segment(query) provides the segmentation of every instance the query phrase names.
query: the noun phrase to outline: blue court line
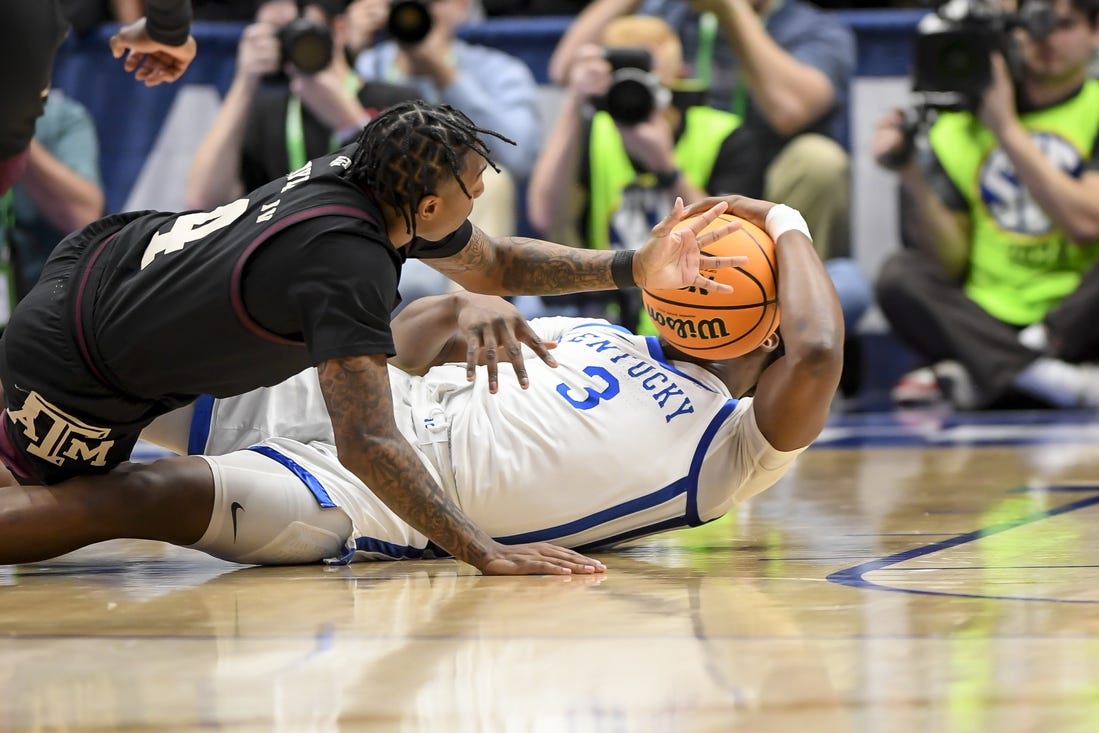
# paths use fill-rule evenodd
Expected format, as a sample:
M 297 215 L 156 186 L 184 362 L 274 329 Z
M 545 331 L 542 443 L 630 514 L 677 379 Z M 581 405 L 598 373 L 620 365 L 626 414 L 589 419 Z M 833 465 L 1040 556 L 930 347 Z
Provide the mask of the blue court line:
M 864 575 L 916 558 L 955 547 L 1027 524 L 1099 504 L 1098 495 L 1065 504 L 1046 511 L 1036 512 L 1017 519 L 1003 522 L 944 540 L 925 545 L 835 572 L 825 577 L 829 582 L 866 590 L 877 590 L 924 595 L 1004 600 L 1035 601 L 1077 604 L 1097 604 L 1098 600 L 1048 598 L 954 592 L 894 587 L 866 580 Z M 1099 493 L 1099 485 L 1094 485 L 1091 490 Z M 1083 487 L 1065 487 L 1079 490 Z M 973 569 L 990 569 L 986 567 L 976 567 Z M 1080 566 L 1056 566 L 1068 568 Z
M 1099 486 L 1091 484 L 1085 485 L 1059 485 L 1046 487 L 1038 486 L 1021 486 L 1008 490 L 1008 493 L 1047 492 L 1052 493 L 1072 493 L 1076 492 L 1085 493 L 1091 493 L 1099 491 Z
M 913 537 L 944 536 L 953 536 L 953 533 L 944 532 L 940 533 L 928 532 L 915 532 L 874 533 L 850 533 L 846 536 L 853 537 L 902 537 L 906 536 Z M 1095 489 L 1091 489 L 1093 492 Z
M 897 569 L 898 572 L 923 572 L 931 570 L 971 571 L 1000 570 L 1058 569 L 1068 569 L 1099 568 L 1099 564 L 1074 564 L 1070 565 L 1006 565 L 984 566 L 921 566 L 917 568 L 907 568 Z
M 824 450 L 863 447 L 917 448 L 926 447 L 966 446 L 981 447 L 1080 443 L 1093 437 L 1099 422 L 1099 414 L 1094 410 L 1026 410 L 1022 411 L 993 411 L 969 413 L 926 414 L 921 416 L 921 411 L 884 411 L 833 415 L 811 448 Z M 1069 428 L 1078 428 L 1081 435 Z
M 1021 410 L 1017 411 L 1001 410 L 970 412 L 956 412 L 940 415 L 927 414 L 921 418 L 920 411 L 909 412 L 894 410 L 887 410 L 861 413 L 835 414 L 827 422 L 828 427 L 845 428 L 861 427 L 927 430 L 968 426 L 981 426 L 1004 427 L 1024 425 L 1065 426 L 1087 426 L 1099 423 L 1099 413 L 1096 409 L 1064 410 Z
M 841 560 L 860 557 L 858 554 L 847 554 L 835 556 L 793 556 L 761 557 L 756 560 L 760 562 L 789 562 L 793 561 L 804 562 L 824 562 Z

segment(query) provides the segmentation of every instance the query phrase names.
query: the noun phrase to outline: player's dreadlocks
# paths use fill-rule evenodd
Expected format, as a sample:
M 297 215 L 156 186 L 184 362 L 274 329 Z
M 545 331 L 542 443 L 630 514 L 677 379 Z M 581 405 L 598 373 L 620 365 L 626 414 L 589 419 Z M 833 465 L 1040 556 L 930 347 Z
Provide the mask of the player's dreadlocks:
M 436 192 L 444 174 L 452 175 L 467 196 L 471 196 L 461 178 L 464 153 L 467 149 L 476 152 L 495 170 L 499 172 L 481 135 L 491 135 L 514 146 L 515 142 L 494 131 L 477 127 L 464 113 L 447 105 L 431 105 L 419 99 L 392 105 L 364 127 L 357 140 L 358 146 L 348 170 L 348 179 L 366 188 L 379 201 L 402 213 L 408 232 L 415 236 L 415 209 L 422 197 Z

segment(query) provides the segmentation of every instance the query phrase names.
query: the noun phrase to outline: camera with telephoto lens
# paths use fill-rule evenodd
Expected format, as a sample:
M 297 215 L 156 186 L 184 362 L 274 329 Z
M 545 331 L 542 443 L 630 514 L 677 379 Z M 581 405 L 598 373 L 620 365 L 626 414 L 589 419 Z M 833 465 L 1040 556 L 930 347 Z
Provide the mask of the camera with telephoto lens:
M 302 73 L 309 75 L 316 74 L 331 63 L 333 56 L 333 39 L 329 27 L 325 24 L 300 15 L 277 30 L 276 35 L 279 42 L 281 56 L 279 64 L 280 70 L 284 64 L 288 63 Z
M 962 109 L 975 111 L 979 105 L 981 96 L 991 82 L 990 54 L 996 50 L 1002 53 L 1015 80 L 1021 72 L 1018 50 L 1011 36 L 1012 29 L 1021 28 L 1038 41 L 1048 37 L 1056 27 L 1056 18 L 1049 0 L 1022 0 L 1018 12 L 1006 12 L 996 0 L 948 0 L 918 22 L 914 44 L 913 91 L 921 95 L 924 105 L 938 109 Z
M 910 159 L 915 150 L 917 136 L 932 123 L 938 111 L 977 111 L 983 94 L 992 80 L 991 54 L 998 51 L 1003 55 L 1015 84 L 1021 79 L 1022 63 L 1018 47 L 1011 35 L 1012 29 L 1021 28 L 1037 41 L 1045 40 L 1055 29 L 1057 21 L 1050 0 L 1022 0 L 1019 12 L 1007 12 L 995 0 L 948 0 L 933 12 L 923 17 L 918 24 L 914 41 L 914 72 L 912 76 L 912 88 L 917 97 L 916 104 L 903 111 L 901 127 L 903 142 L 901 147 L 878 158 L 879 164 L 897 170 Z
M 655 110 L 664 108 L 670 102 L 671 94 L 660 82 L 652 72 L 652 54 L 645 48 L 618 47 L 604 49 L 604 57 L 612 66 L 612 82 L 606 94 L 590 100 L 596 109 L 606 111 L 618 123 L 625 126 L 634 126 L 648 120 Z
M 387 32 L 396 42 L 406 45 L 415 45 L 424 40 L 431 30 L 433 21 L 426 0 L 398 0 L 392 3 L 387 20 Z

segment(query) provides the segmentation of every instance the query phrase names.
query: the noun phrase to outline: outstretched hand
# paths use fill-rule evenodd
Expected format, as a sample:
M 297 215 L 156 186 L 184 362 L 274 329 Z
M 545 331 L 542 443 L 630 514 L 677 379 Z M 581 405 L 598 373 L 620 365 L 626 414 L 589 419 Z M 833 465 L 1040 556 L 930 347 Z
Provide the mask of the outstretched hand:
M 125 72 L 135 72 L 135 78 L 149 86 L 155 86 L 164 82 L 173 82 L 179 79 L 186 70 L 197 53 L 197 43 L 191 35 L 184 44 L 179 46 L 167 45 L 151 39 L 146 28 L 146 19 L 142 17 L 136 21 L 124 26 L 110 38 L 110 47 L 114 58 L 122 58 L 125 54 L 124 66 Z
M 516 545 L 500 545 L 500 550 L 496 556 L 486 561 L 483 567 L 479 568 L 484 575 L 529 575 L 542 574 L 559 575 L 604 573 L 606 569 L 605 565 L 597 560 L 586 557 L 572 550 L 547 543 L 542 542 Z
M 467 345 L 467 380 L 474 381 L 477 366 L 483 365 L 487 368 L 490 394 L 498 392 L 498 367 L 501 350 L 508 361 L 512 364 L 521 387 L 525 389 L 530 386 L 521 345 L 526 343 L 549 366 L 556 367 L 557 363 L 549 351 L 556 343 L 542 341 L 516 307 L 502 298 L 470 293 L 463 300 L 457 320 L 457 328 Z
M 635 279 L 638 286 L 655 289 L 675 289 L 694 286 L 717 292 L 732 292 L 732 286 L 705 277 L 700 271 L 747 265 L 748 258 L 743 256 L 708 256 L 701 253 L 702 248 L 740 228 L 740 222 L 732 221 L 702 233 L 705 228 L 727 209 L 727 204 L 722 199 L 704 209 L 697 205 L 686 211 L 682 198 L 677 197 L 672 212 L 652 229 L 651 237 L 637 253 L 634 264 Z M 684 224 L 690 213 L 698 214 Z

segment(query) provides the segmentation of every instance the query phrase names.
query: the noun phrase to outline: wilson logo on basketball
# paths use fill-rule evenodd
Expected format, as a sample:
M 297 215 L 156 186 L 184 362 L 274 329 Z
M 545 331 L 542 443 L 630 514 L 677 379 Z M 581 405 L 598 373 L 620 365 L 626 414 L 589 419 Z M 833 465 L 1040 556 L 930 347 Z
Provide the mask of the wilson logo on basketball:
M 670 331 L 680 338 L 698 339 L 704 341 L 727 338 L 730 334 L 723 319 L 719 317 L 702 319 L 672 317 L 661 312 L 648 305 L 646 310 L 653 323 Z
M 740 221 L 740 228 L 706 246 L 703 253 L 709 256 L 741 256 L 748 260 L 740 266 L 718 268 L 701 272 L 707 281 L 696 281 L 699 285 L 678 289 L 641 289 L 645 318 L 641 328 L 650 328 L 683 353 L 713 360 L 736 358 L 756 349 L 777 329 L 780 318 L 777 290 L 777 266 L 773 243 L 766 233 L 756 225 L 728 214 L 722 214 L 707 226 L 704 232 L 730 221 Z M 708 280 L 732 287 L 731 292 L 710 288 Z

